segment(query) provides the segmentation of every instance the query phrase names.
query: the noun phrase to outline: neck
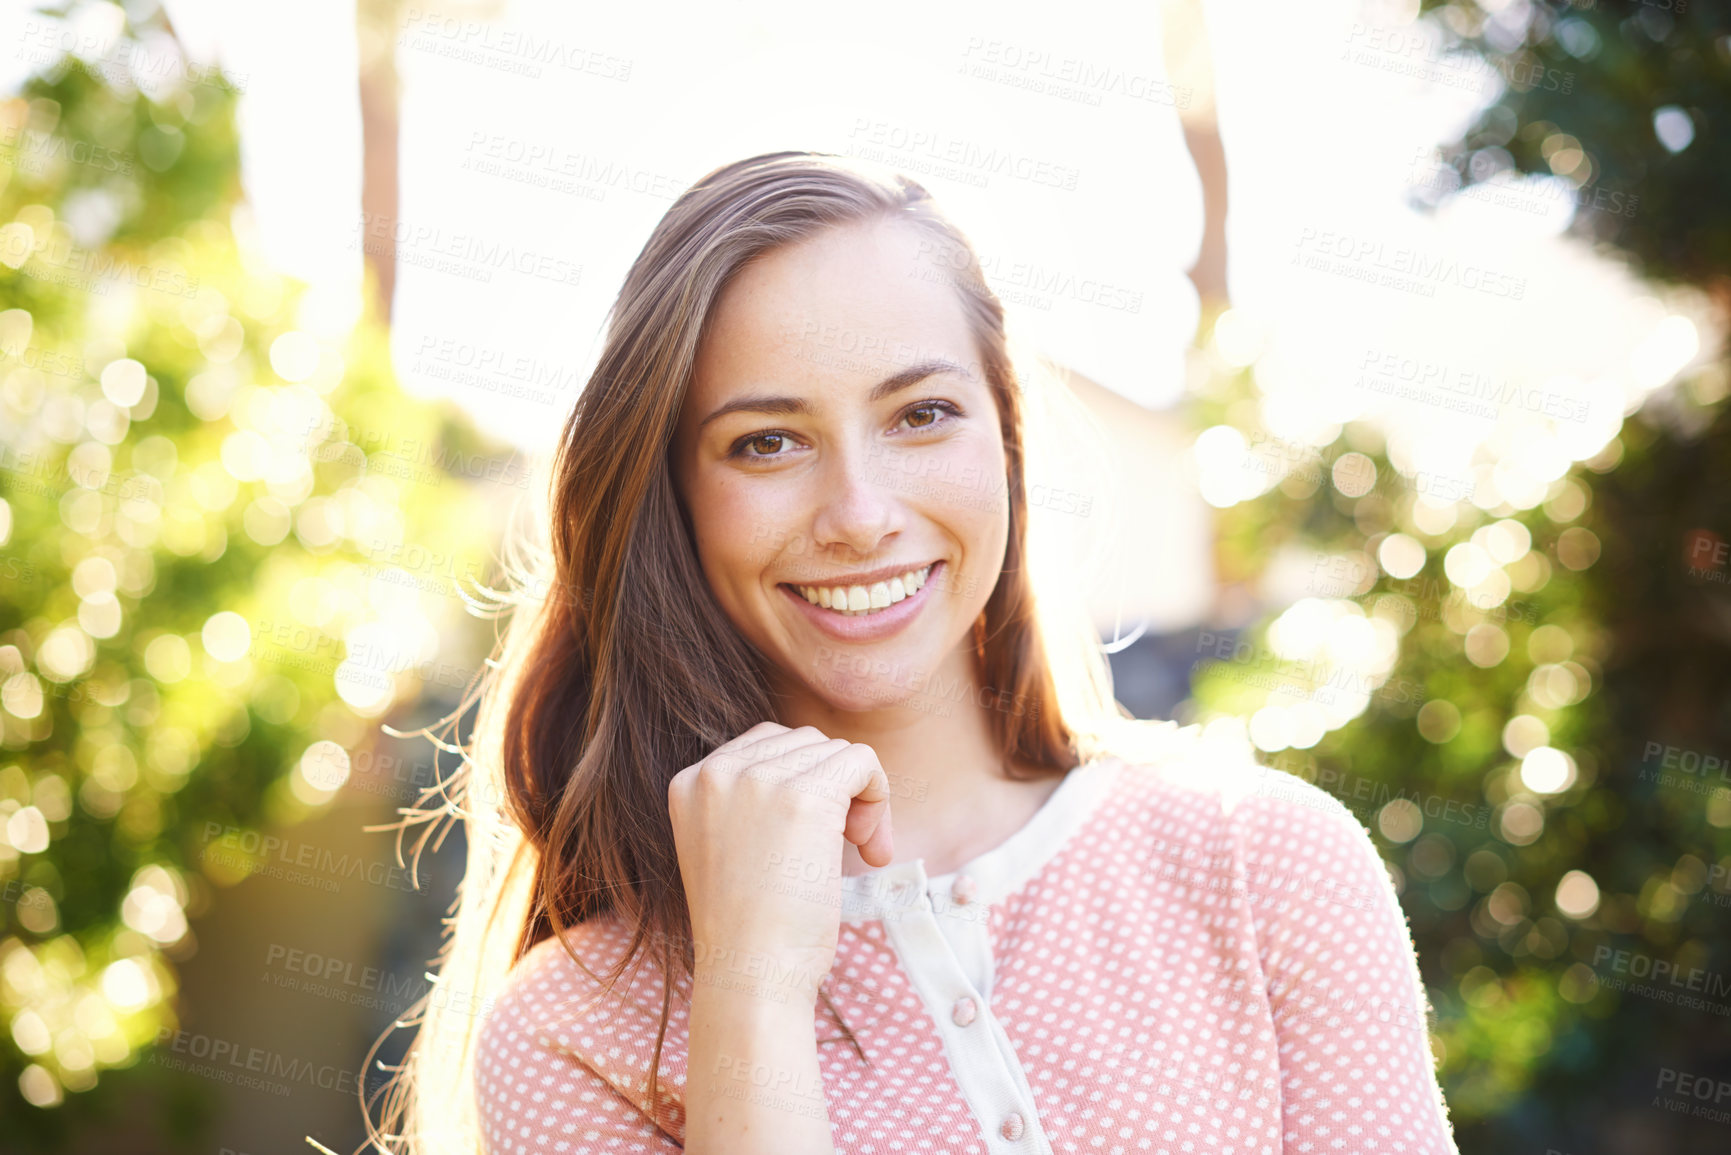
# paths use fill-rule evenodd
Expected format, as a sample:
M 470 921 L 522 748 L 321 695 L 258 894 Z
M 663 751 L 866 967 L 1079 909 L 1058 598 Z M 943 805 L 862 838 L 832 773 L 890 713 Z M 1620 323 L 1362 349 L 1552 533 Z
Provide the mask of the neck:
M 925 858 L 930 875 L 946 873 L 978 854 L 995 847 L 1025 822 L 1061 780 L 1056 775 L 1028 783 L 1006 777 L 1004 752 L 995 728 L 995 710 L 1008 707 L 995 691 L 983 690 L 971 644 L 953 651 L 937 675 L 897 704 L 866 710 L 841 710 L 818 696 L 802 683 L 781 686 L 776 693 L 777 721 L 791 727 L 811 725 L 829 736 L 872 746 L 890 783 L 894 864 Z M 843 847 L 843 874 L 850 875 L 871 870 L 851 843 Z M 1025 776 L 1031 768 L 1017 763 L 1012 768 Z M 907 694 L 905 684 L 895 692 Z

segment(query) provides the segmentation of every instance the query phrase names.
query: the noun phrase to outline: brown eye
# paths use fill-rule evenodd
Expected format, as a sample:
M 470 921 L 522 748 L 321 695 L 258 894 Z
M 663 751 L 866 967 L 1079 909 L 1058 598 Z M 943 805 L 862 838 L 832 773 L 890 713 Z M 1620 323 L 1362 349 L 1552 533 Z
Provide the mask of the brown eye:
M 782 447 L 783 438 L 782 434 L 765 434 L 752 439 L 747 443 L 754 454 L 761 456 L 776 455 Z
M 900 419 L 914 429 L 935 429 L 941 426 L 947 427 L 963 416 L 961 409 L 949 401 L 931 399 L 914 404 L 903 410 Z
M 770 430 L 755 433 L 743 437 L 733 444 L 728 453 L 729 459 L 763 461 L 773 457 L 789 457 L 794 455 L 794 450 L 798 443 L 794 436 L 783 431 Z

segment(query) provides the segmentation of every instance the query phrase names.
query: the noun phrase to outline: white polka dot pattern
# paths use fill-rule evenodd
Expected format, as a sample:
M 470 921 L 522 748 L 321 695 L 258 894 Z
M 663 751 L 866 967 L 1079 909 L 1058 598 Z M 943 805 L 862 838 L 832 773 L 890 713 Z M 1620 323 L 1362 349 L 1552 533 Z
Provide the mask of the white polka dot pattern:
M 1220 1152 L 1428 1155 L 1455 1150 L 1428 1043 L 1425 998 L 1404 917 L 1374 844 L 1351 813 L 1327 793 L 1289 776 L 1237 795 L 1222 786 L 1233 775 L 1162 765 L 1126 765 L 1088 816 L 1029 880 L 989 909 L 986 922 L 994 971 L 990 993 L 965 1011 L 1002 1026 L 1032 1097 L 1028 1127 L 970 1103 L 947 1056 L 943 1031 L 956 1031 L 953 1003 L 935 1021 L 880 919 L 842 923 L 837 962 L 824 985 L 871 1061 L 864 1064 L 820 1004 L 815 1016 L 824 1091 L 837 1155 L 989 1155 L 993 1152 L 1185 1155 Z M 681 1151 L 683 1111 L 648 1118 L 646 1076 L 659 1019 L 660 977 L 651 964 L 636 969 L 605 1004 L 557 943 L 549 939 L 521 959 L 482 1034 L 475 1077 L 486 1149 L 495 1155 Z M 675 1100 L 683 1102 L 689 1004 L 675 997 L 660 1068 Z M 622 925 L 611 920 L 574 929 L 570 943 L 599 974 L 629 940 Z

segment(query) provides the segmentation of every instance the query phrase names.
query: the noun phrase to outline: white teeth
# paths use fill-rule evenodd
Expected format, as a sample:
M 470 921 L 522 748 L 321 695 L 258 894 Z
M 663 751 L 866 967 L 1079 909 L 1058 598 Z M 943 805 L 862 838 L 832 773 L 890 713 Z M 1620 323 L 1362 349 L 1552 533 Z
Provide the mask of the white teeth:
M 922 588 L 929 576 L 931 567 L 927 565 L 868 587 L 857 585 L 847 587 L 799 586 L 794 587 L 807 601 L 824 608 L 852 616 L 880 610 L 914 595 Z

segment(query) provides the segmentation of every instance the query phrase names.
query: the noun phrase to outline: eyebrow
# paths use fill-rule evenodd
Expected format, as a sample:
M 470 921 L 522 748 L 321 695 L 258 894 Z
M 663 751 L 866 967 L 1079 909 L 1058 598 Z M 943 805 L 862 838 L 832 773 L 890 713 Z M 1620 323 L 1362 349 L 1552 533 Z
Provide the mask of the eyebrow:
M 718 418 L 734 412 L 743 411 L 776 414 L 810 414 L 810 406 L 803 398 L 755 394 L 737 398 L 718 407 L 699 423 L 699 430 Z M 876 403 L 933 375 L 949 372 L 972 376 L 964 367 L 947 359 L 935 358 L 919 362 L 880 382 L 871 389 L 868 400 Z

